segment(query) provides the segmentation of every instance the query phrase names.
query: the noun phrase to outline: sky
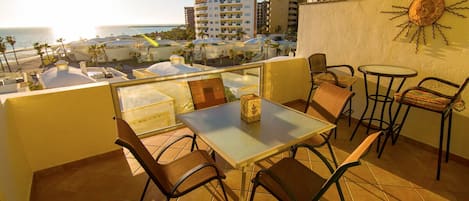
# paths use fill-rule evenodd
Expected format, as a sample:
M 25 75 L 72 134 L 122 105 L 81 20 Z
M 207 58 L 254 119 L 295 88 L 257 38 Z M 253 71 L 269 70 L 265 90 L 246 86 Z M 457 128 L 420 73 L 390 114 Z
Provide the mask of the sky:
M 194 5 L 195 0 L 0 0 L 0 27 L 70 27 L 110 25 L 124 25 L 165 24 L 184 24 L 184 7 Z

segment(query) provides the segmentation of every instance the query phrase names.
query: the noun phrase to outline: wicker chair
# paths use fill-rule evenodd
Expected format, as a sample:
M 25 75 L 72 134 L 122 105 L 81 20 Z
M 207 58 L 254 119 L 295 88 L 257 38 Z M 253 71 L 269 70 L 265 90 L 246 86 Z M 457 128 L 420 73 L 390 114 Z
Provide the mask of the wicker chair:
M 344 65 L 337 65 L 327 66 L 326 59 L 326 55 L 323 53 L 316 53 L 308 57 L 309 64 L 312 84 L 308 94 L 307 103 L 304 112 L 307 110 L 310 103 L 310 99 L 312 94 L 312 91 L 317 88 L 320 83 L 327 82 L 339 86 L 343 88 L 347 88 L 352 92 L 352 85 L 358 80 L 354 76 L 354 70 L 352 66 L 343 64 Z M 349 109 L 344 112 L 348 115 L 349 127 L 351 123 L 352 104 L 352 100 L 350 98 L 349 103 Z M 339 69 L 341 68 L 347 70 L 350 74 L 345 73 L 336 71 L 336 72 L 330 71 L 333 69 Z
M 191 135 L 184 135 L 164 147 L 155 160 L 136 135 L 129 125 L 123 120 L 116 117 L 118 132 L 118 137 L 115 143 L 128 149 L 133 155 L 149 176 L 140 199 L 143 200 L 150 181 L 153 181 L 161 192 L 165 195 L 168 201 L 172 198 L 177 198 L 195 189 L 208 183 L 213 180 L 218 180 L 224 194 L 225 200 L 228 201 L 222 180 L 225 176 L 222 170 L 218 168 L 207 152 L 203 150 L 198 150 L 191 152 L 188 154 L 167 164 L 160 164 L 158 161 L 164 152 L 173 144 L 185 138 L 193 138 Z
M 429 111 L 435 112 L 441 114 L 439 144 L 438 161 L 436 177 L 438 181 L 440 178 L 442 147 L 444 135 L 444 130 L 446 119 L 448 119 L 447 141 L 446 148 L 446 162 L 448 162 L 450 150 L 450 144 L 453 108 L 454 109 L 459 111 L 465 109 L 464 102 L 461 98 L 461 94 L 469 82 L 469 77 L 460 85 L 454 83 L 440 78 L 432 77 L 427 77 L 420 81 L 416 87 L 412 87 L 400 93 L 396 93 L 394 96 L 395 101 L 399 102 L 398 112 L 404 104 L 408 106 L 401 122 L 398 127 L 396 122 L 391 122 L 390 130 L 386 131 L 386 137 L 384 141 L 379 154 L 378 157 L 380 157 L 384 150 L 384 148 L 389 137 L 392 137 L 392 144 L 395 144 L 411 107 L 415 107 Z M 432 90 L 427 86 L 431 83 L 436 84 L 450 88 L 456 93 L 448 95 L 447 91 L 443 92 Z M 396 121 L 397 117 L 392 118 Z
M 207 79 L 188 81 L 188 82 L 195 110 L 196 109 L 201 109 L 217 105 L 222 104 L 227 102 L 225 95 L 224 86 L 221 78 L 211 78 Z
M 253 185 L 250 201 L 254 199 L 256 188 L 260 185 L 262 186 L 279 200 L 286 201 L 298 201 L 303 200 L 314 201 L 319 200 L 331 185 L 335 183 L 341 200 L 345 200 L 339 183 L 340 177 L 351 167 L 361 165 L 360 160 L 368 151 L 372 144 L 381 133 L 377 132 L 368 136 L 345 160 L 335 171 L 328 162 L 326 158 L 313 148 L 310 147 L 311 151 L 317 155 L 325 164 L 331 173 L 332 175 L 328 178 L 324 178 L 319 175 L 293 158 L 284 158 L 267 169 L 260 170 L 252 181 Z
M 311 115 L 318 118 L 329 122 L 337 125 L 338 120 L 344 109 L 348 101 L 353 97 L 354 93 L 346 89 L 344 89 L 328 83 L 329 82 L 324 82 L 317 88 L 314 94 L 312 99 L 311 104 L 306 112 Z M 329 139 L 333 131 L 330 131 L 313 137 L 309 139 L 304 143 L 308 144 L 313 147 L 320 147 L 324 145 L 327 145 L 331 154 L 334 163 L 337 168 L 338 164 L 330 144 Z M 292 149 L 293 156 L 296 154 L 297 148 Z M 336 129 L 334 129 L 335 135 L 336 133 Z

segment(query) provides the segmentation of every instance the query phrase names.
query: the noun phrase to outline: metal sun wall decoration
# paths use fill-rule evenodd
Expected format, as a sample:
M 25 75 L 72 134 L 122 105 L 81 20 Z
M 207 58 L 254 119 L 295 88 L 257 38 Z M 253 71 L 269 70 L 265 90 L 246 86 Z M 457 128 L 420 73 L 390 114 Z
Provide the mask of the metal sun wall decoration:
M 416 54 L 419 49 L 420 39 L 423 40 L 424 45 L 426 45 L 425 27 L 432 25 L 432 36 L 435 40 L 438 33 L 448 46 L 449 42 L 442 29 L 451 29 L 451 27 L 438 23 L 438 21 L 445 12 L 447 12 L 461 18 L 466 18 L 468 17 L 458 12 L 461 10 L 469 10 L 469 7 L 458 7 L 469 0 L 462 0 L 448 6 L 445 6 L 445 0 L 413 0 L 408 8 L 406 7 L 393 5 L 392 8 L 400 9 L 397 11 L 381 11 L 381 13 L 393 14 L 394 16 L 388 20 L 393 20 L 406 15 L 409 17 L 407 21 L 396 26 L 397 27 L 401 28 L 400 30 L 393 39 L 394 41 L 406 31 L 405 36 L 408 37 L 413 27 L 416 26 L 416 30 L 412 34 L 409 43 L 415 42 L 416 46 Z

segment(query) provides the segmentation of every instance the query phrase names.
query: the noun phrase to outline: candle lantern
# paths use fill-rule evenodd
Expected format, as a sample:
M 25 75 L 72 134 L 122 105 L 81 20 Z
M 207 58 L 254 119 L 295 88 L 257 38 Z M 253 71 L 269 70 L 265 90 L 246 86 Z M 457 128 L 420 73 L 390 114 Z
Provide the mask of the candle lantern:
M 247 94 L 242 96 L 240 102 L 241 106 L 241 119 L 248 123 L 259 121 L 261 116 L 261 101 L 260 97 L 254 94 Z

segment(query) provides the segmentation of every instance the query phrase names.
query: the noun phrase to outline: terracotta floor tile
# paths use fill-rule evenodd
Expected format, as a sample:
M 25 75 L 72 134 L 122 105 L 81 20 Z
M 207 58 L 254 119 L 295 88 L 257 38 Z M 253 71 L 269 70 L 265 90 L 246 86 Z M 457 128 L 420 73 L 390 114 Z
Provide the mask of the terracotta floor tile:
M 421 195 L 415 190 L 417 189 L 405 187 L 391 186 L 382 185 L 384 191 L 389 201 L 402 201 L 406 200 L 413 201 L 423 201 L 423 199 Z
M 368 166 L 378 183 L 378 184 L 383 185 L 388 185 L 406 187 L 412 187 L 412 184 L 404 178 L 400 177 L 399 173 L 395 173 L 374 165 L 372 164 L 368 164 Z
M 349 169 L 344 175 L 344 176 L 348 182 L 368 183 L 373 184 L 378 184 L 377 180 L 376 180 L 374 175 L 371 171 L 366 162 L 363 162 L 362 165 L 349 168 Z
M 346 182 L 348 186 L 351 196 L 353 200 L 361 201 L 370 200 L 387 200 L 385 193 L 384 193 L 378 185 L 370 184 L 366 183 L 362 183 Z
M 417 148 L 412 144 L 405 141 L 399 141 L 393 146 L 388 143 L 382 157 L 377 159 L 376 144 L 372 149 L 362 160 L 362 165 L 349 169 L 340 180 L 346 201 L 391 200 L 411 200 L 438 201 L 449 200 L 464 201 L 469 200 L 469 166 L 459 164 L 451 160 L 447 163 L 442 163 L 441 177 L 440 181 L 435 180 L 436 163 L 437 157 L 435 153 Z M 122 154 L 97 160 L 95 159 L 65 166 L 61 169 L 34 180 L 34 188 L 31 192 L 31 201 L 53 201 L 57 200 L 80 201 L 84 200 L 93 201 L 111 200 L 115 201 L 138 200 L 148 177 L 137 161 L 128 151 L 124 150 Z M 354 140 L 348 141 L 355 126 L 355 120 L 350 128 L 344 118 L 338 123 L 339 131 L 337 139 L 329 139 L 339 163 L 345 159 L 366 136 L 364 128 L 360 126 Z M 241 178 L 241 171 L 234 169 L 216 153 L 216 164 L 226 172 L 227 178 L 224 182 L 230 200 L 238 200 Z M 177 130 L 142 139 L 143 142 L 155 158 L 159 152 L 160 146 L 179 136 L 193 133 L 187 128 Z M 212 182 L 212 187 L 198 189 L 179 199 L 183 201 L 211 201 L 222 200 L 221 189 L 217 182 Z M 304 149 L 299 151 L 296 158 L 306 165 L 325 177 L 331 175 L 322 162 L 309 150 Z M 181 141 L 167 151 L 159 161 L 163 163 L 169 162 L 189 152 L 191 139 Z M 251 190 L 251 179 L 261 167 L 267 168 L 285 157 L 289 156 L 288 152 L 283 152 L 246 169 L 248 173 L 246 189 Z M 165 198 L 152 182 L 145 196 L 145 200 L 161 201 Z M 254 200 L 263 201 L 276 200 L 266 190 L 259 187 Z M 326 200 L 338 200 L 337 188 L 333 185 L 322 198 Z M 317 150 L 332 162 L 326 145 Z M 198 139 L 199 148 L 208 149 L 207 145 Z M 211 190 L 218 196 L 213 197 Z
M 436 190 L 432 191 L 425 189 L 415 189 L 421 196 L 425 201 L 452 201 L 457 200 L 455 195 L 449 192 L 445 191 L 438 191 Z

